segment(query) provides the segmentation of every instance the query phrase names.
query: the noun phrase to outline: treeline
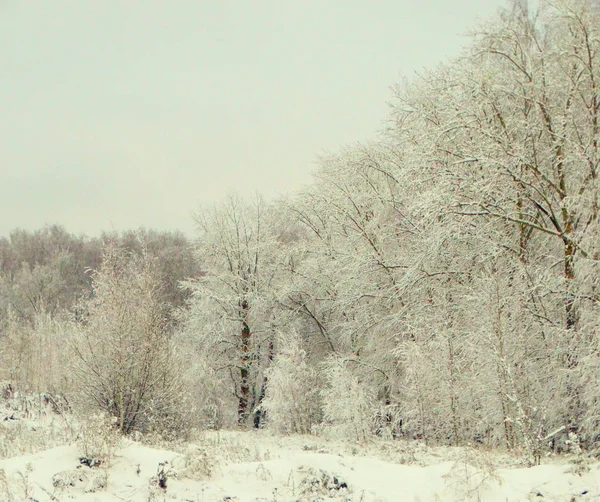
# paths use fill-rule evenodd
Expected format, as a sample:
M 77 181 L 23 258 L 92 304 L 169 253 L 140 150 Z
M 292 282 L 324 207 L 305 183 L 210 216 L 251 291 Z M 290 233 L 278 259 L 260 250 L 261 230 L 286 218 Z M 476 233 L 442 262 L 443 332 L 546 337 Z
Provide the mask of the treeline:
M 200 271 L 190 242 L 182 233 L 174 231 L 158 231 L 142 229 L 122 232 L 103 232 L 100 237 L 93 238 L 71 234 L 61 226 L 53 225 L 34 231 L 18 229 L 11 232 L 8 237 L 0 237 L 0 319 L 5 319 L 11 314 L 22 321 L 31 322 L 35 315 L 42 312 L 54 314 L 60 311 L 70 311 L 78 300 L 92 292 L 92 272 L 98 270 L 102 262 L 103 250 L 109 243 L 137 255 L 146 254 L 157 261 L 161 279 L 163 283 L 163 299 L 177 308 L 185 303 L 186 294 L 177 284 L 185 278 L 197 276 Z
M 234 196 L 197 213 L 198 236 L 193 255 L 183 238 L 163 233 L 164 241 L 136 255 L 116 251 L 127 239 L 107 248 L 110 260 L 100 265 L 100 247 L 74 238 L 72 246 L 56 246 L 52 228 L 43 231 L 45 245 L 35 252 L 17 232 L 15 258 L 3 259 L 3 285 L 34 284 L 38 293 L 50 291 L 51 280 L 38 281 L 36 275 L 65 279 L 65 291 L 93 290 L 92 298 L 83 307 L 75 340 L 89 340 L 74 353 L 84 379 L 73 389 L 87 388 L 90 400 L 117 417 L 124 432 L 189 420 L 197 426 L 266 426 L 285 432 L 331 433 L 361 440 L 373 434 L 447 444 L 475 443 L 521 449 L 532 462 L 562 431 L 584 447 L 595 448 L 600 440 L 599 236 L 600 16 L 597 1 L 560 0 L 530 13 L 526 1 L 515 1 L 495 19 L 473 33 L 472 41 L 461 57 L 395 87 L 387 129 L 374 140 L 322 158 L 310 188 L 274 203 Z M 60 298 L 44 293 L 43 311 L 75 305 L 75 293 Z M 25 312 L 35 311 L 35 293 L 11 301 Z M 165 318 L 173 319 L 166 344 L 156 353 Z M 74 262 L 61 261 L 69 249 L 82 249 Z M 147 403 L 138 389 L 154 381 Z M 100 267 L 97 276 L 86 275 L 85 267 Z M 58 269 L 79 270 L 67 280 Z M 193 416 L 174 413 L 173 408 L 193 410 Z M 125 355 L 142 347 L 133 361 Z M 177 309 L 163 309 L 165 301 Z
M 208 365 L 214 369 L 210 389 L 218 382 L 223 391 L 214 393 L 215 408 L 232 387 L 236 398 L 226 401 L 241 423 L 264 417 L 271 426 L 290 433 L 332 429 L 358 439 L 376 433 L 450 444 L 476 443 L 523 449 L 531 460 L 563 434 L 591 449 L 600 439 L 599 237 L 600 21 L 598 3 L 585 0 L 564 0 L 542 4 L 533 14 L 525 1 L 517 1 L 473 34 L 471 43 L 460 58 L 395 86 L 387 129 L 372 142 L 351 146 L 323 158 L 310 188 L 274 205 L 232 198 L 198 217 L 202 245 L 198 251 L 209 274 L 188 284 L 193 292 L 187 328 L 196 335 Z

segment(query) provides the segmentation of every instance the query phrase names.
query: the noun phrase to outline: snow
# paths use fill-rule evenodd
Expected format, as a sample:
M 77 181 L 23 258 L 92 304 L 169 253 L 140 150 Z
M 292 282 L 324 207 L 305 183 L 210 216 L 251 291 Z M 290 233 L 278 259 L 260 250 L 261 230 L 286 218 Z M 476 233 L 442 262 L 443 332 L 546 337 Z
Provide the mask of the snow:
M 140 501 L 157 500 L 207 502 L 228 500 L 240 502 L 325 501 L 379 502 L 388 501 L 480 500 L 494 502 L 540 500 L 600 500 L 600 464 L 592 463 L 586 472 L 576 473 L 567 458 L 546 459 L 543 465 L 529 468 L 517 467 L 518 459 L 514 458 L 512 467 L 485 467 L 493 464 L 510 463 L 510 457 L 458 448 L 427 448 L 420 444 L 397 441 L 379 441 L 365 446 L 301 436 L 280 437 L 264 431 L 234 432 L 208 432 L 193 443 L 177 446 L 177 451 L 154 448 L 129 440 L 123 441 L 107 464 L 92 468 L 80 464 L 81 448 L 76 442 L 31 454 L 0 460 L 0 475 L 4 471 L 10 492 L 5 490 L 3 501 L 36 500 L 40 502 L 69 500 L 106 502 L 111 501 Z M 166 490 L 158 486 L 156 476 L 160 463 L 168 474 Z M 2 494 L 2 480 L 0 476 L 0 496 Z

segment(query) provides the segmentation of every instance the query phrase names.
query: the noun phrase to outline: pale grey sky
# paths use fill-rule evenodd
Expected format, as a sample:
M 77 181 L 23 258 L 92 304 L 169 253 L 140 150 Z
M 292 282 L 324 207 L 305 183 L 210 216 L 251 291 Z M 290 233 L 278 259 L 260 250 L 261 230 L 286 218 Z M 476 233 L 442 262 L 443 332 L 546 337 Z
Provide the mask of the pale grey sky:
M 212 203 L 233 189 L 242 193 L 259 191 L 268 196 L 297 189 L 309 181 L 316 154 L 371 137 L 386 117 L 390 85 L 424 67 L 429 67 L 456 55 L 467 40 L 460 35 L 506 3 L 502 0 L 0 0 L 0 236 L 17 227 L 35 229 L 47 223 L 61 223 L 70 231 L 96 235 L 102 230 L 134 228 L 180 229 L 189 234 L 193 227 L 190 213 L 202 203 Z

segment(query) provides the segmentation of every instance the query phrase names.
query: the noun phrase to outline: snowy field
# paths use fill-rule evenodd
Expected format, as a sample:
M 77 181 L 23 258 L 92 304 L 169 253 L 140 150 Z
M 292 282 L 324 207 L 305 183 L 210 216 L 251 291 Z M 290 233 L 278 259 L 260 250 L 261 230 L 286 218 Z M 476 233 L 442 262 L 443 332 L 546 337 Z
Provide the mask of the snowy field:
M 418 442 L 374 440 L 366 444 L 337 441 L 311 436 L 277 436 L 265 431 L 213 431 L 201 433 L 190 443 L 171 443 L 152 448 L 140 441 L 121 439 L 96 421 L 82 427 L 67 413 L 54 413 L 49 406 L 33 411 L 34 405 L 14 410 L 5 401 L 0 418 L 1 445 L 0 476 L 0 500 L 5 501 L 175 501 L 211 502 L 215 501 L 262 502 L 305 501 L 457 501 L 464 500 L 503 501 L 551 500 L 561 501 L 600 500 L 600 463 L 572 456 L 544 457 L 540 466 L 525 468 L 520 457 L 470 448 L 430 448 Z M 17 452 L 31 452 L 23 455 L 12 455 Z
M 487 463 L 491 458 L 468 450 L 452 449 L 441 453 L 414 445 L 382 443 L 365 448 L 321 442 L 309 437 L 278 438 L 260 433 L 221 432 L 207 434 L 205 438 L 180 452 L 152 448 L 125 440 L 108 464 L 91 468 L 80 464 L 78 444 L 64 445 L 33 454 L 0 460 L 5 486 L 2 500 L 29 500 L 134 501 L 163 500 L 205 502 L 234 500 L 242 502 L 269 501 L 372 501 L 487 500 L 491 501 L 550 500 L 600 500 L 600 471 L 596 463 L 582 476 L 571 472 L 572 466 L 567 463 L 549 463 L 531 468 L 495 468 Z M 166 474 L 166 487 L 160 487 L 157 473 L 161 468 Z

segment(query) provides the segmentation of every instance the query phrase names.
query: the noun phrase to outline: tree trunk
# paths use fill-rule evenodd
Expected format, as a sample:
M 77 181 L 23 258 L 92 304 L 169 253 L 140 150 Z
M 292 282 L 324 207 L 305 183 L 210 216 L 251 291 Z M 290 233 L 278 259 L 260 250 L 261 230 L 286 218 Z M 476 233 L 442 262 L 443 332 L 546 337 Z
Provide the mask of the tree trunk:
M 250 367 L 251 363 L 249 354 L 251 333 L 247 320 L 249 308 L 248 302 L 245 300 L 241 302 L 242 319 L 241 342 L 241 358 L 240 375 L 241 379 L 238 412 L 238 425 L 245 424 L 248 417 L 248 407 L 250 399 Z
M 575 278 L 574 261 L 576 250 L 573 243 L 565 240 L 564 245 L 564 267 L 565 287 L 566 299 L 565 303 L 566 321 L 566 330 L 573 330 L 576 326 L 576 316 L 574 306 L 574 295 L 572 289 L 572 285 Z

